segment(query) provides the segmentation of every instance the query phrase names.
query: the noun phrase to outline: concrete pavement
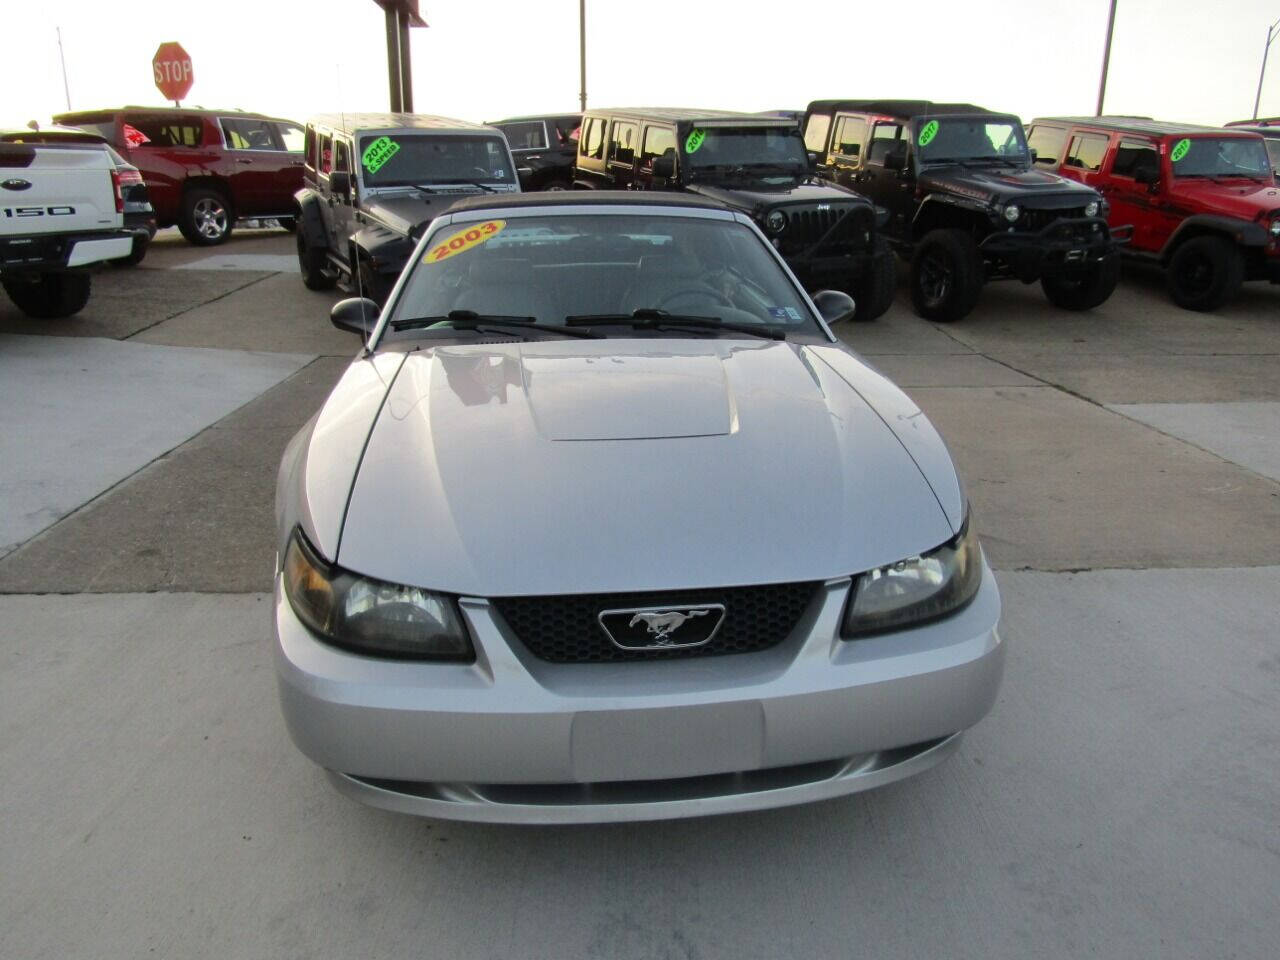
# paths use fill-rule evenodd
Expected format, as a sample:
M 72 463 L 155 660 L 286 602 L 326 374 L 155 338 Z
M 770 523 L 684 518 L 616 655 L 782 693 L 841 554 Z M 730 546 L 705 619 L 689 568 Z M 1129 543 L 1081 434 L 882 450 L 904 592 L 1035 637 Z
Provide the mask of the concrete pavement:
M 947 439 L 965 476 L 977 523 L 1005 594 L 1008 671 L 996 708 L 945 766 L 908 782 L 831 803 L 751 815 L 646 825 L 528 830 L 423 821 L 365 809 L 340 798 L 289 742 L 278 714 L 268 649 L 273 475 L 283 443 L 313 412 L 357 346 L 324 319 L 336 295 L 305 291 L 295 272 L 255 269 L 285 264 L 293 239 L 280 231 L 242 232 L 212 253 L 162 237 L 139 270 L 99 273 L 90 307 L 77 321 L 32 329 L 0 299 L 0 331 L 106 337 L 141 357 L 163 344 L 209 358 L 211 371 L 251 350 L 316 357 L 112 485 L 0 559 L 0 958 L 363 956 L 679 958 L 833 956 L 1270 958 L 1280 937 L 1280 774 L 1277 767 L 1280 585 L 1280 431 L 1280 291 L 1256 284 L 1217 315 L 1180 312 L 1150 274 L 1128 274 L 1109 303 L 1085 315 L 1052 310 L 1036 287 L 992 285 L 974 315 L 949 327 L 914 318 L 904 291 L 885 318 L 839 331 L 919 402 Z

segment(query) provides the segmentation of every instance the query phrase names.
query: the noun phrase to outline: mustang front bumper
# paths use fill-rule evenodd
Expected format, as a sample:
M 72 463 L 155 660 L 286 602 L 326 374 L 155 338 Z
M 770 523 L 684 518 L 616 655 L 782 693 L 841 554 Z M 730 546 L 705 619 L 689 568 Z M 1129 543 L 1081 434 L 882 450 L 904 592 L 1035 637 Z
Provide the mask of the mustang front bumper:
M 785 642 L 757 653 L 652 662 L 553 664 L 531 656 L 486 600 L 464 598 L 460 603 L 477 648 L 477 661 L 469 665 L 392 661 L 354 655 L 320 642 L 297 620 L 277 578 L 275 656 L 284 718 L 297 747 L 328 771 L 340 791 L 375 806 L 433 817 L 497 822 L 556 823 L 656 819 L 765 808 L 828 798 L 888 783 L 930 767 L 954 751 L 961 733 L 989 712 L 1001 678 L 1005 648 L 999 633 L 1000 597 L 986 564 L 982 586 L 971 604 L 950 618 L 908 630 L 848 642 L 838 636 L 850 580 L 827 582 Z

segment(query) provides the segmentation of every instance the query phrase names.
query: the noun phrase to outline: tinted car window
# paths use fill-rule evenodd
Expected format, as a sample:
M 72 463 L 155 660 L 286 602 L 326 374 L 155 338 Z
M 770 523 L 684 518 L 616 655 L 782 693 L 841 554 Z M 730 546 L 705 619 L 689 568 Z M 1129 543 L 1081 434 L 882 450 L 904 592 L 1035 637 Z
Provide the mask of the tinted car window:
M 1262 141 L 1257 139 L 1197 137 L 1175 141 L 1171 148 L 1170 156 L 1173 172 L 1176 177 L 1246 176 L 1255 177 L 1271 175 L 1270 161 Z
M 546 149 L 545 127 L 541 121 L 522 122 L 498 125 L 505 135 L 512 150 L 533 149 Z
M 1078 135 L 1073 138 L 1064 165 L 1095 171 L 1100 169 L 1108 143 L 1108 138 L 1098 136 Z
M 225 118 L 220 121 L 227 147 L 234 150 L 276 150 L 280 149 L 275 138 L 275 125 L 269 121 L 253 119 L 239 118 L 233 119 Z
M 634 158 L 636 127 L 630 123 L 615 123 L 613 126 L 610 141 L 609 156 L 611 161 L 627 164 L 631 164 Z
M 316 141 L 317 139 L 314 128 L 308 126 L 305 133 L 305 138 L 304 161 L 307 167 L 314 170 L 316 167 L 318 158 Z
M 1154 142 L 1122 140 L 1117 149 L 1112 168 L 1112 175 L 1130 178 L 1135 178 L 1140 171 L 1150 174 L 1158 174 L 1159 168 L 1158 154 Z
M 807 158 L 802 141 L 794 127 L 750 127 L 736 128 L 716 126 L 692 130 L 684 145 L 690 167 L 694 169 L 711 167 L 767 165 L 807 170 Z
M 1047 165 L 1056 165 L 1061 156 L 1061 150 L 1065 140 L 1065 131 L 1060 128 L 1045 126 L 1035 126 L 1028 135 L 1028 148 L 1036 152 L 1036 158 L 1035 162 Z
M 604 148 L 604 134 L 606 123 L 605 118 L 593 117 L 587 121 L 587 129 L 585 139 L 581 141 L 583 156 L 598 160 L 603 158 Z
M 423 258 L 411 265 L 407 285 L 391 319 L 443 317 L 453 310 L 534 317 L 541 322 L 558 322 L 571 315 L 623 312 L 682 298 L 680 309 L 730 322 L 776 326 L 814 334 L 819 332 L 807 305 L 753 230 L 733 221 L 664 216 L 598 215 L 584 216 L 535 216 L 443 226 L 428 237 Z
M 827 132 L 830 128 L 831 119 L 830 115 L 814 113 L 809 117 L 805 131 L 804 138 L 807 150 L 817 153 L 825 152 Z
M 319 172 L 327 174 L 332 170 L 333 153 L 332 148 L 332 140 L 330 136 L 326 135 L 319 136 Z
M 304 148 L 304 132 L 300 126 L 288 123 L 275 123 L 277 132 L 284 149 L 289 152 L 302 152 Z
M 365 135 L 360 138 L 358 154 L 365 186 L 412 185 L 482 182 L 515 183 L 515 172 L 509 167 L 505 141 L 495 135 L 438 136 L 397 132 L 389 135 Z
M 674 152 L 676 144 L 674 131 L 666 127 L 648 126 L 645 128 L 642 152 L 642 162 L 647 166 L 651 166 L 654 158 L 661 156 L 669 150 Z
M 199 119 L 130 117 L 127 122 L 146 138 L 138 145 L 149 148 L 157 148 L 181 146 L 190 147 L 201 146 L 203 137 L 203 125 Z
M 333 170 L 336 172 L 351 172 L 349 149 L 348 143 L 343 140 L 336 140 L 334 146 L 334 159 Z

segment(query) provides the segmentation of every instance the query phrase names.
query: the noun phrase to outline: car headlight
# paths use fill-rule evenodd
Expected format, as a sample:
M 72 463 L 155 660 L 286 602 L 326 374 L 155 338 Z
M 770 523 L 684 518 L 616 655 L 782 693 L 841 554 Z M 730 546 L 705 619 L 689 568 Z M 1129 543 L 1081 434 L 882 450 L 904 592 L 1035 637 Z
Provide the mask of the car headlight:
M 842 636 L 847 639 L 917 625 L 954 613 L 970 602 L 976 594 L 981 580 L 981 555 L 977 537 L 967 517 L 960 533 L 943 545 L 923 555 L 912 557 L 858 575 L 853 584 L 842 627 Z
M 765 220 L 765 224 L 767 229 L 770 233 L 777 234 L 782 232 L 786 228 L 788 220 L 786 214 L 781 210 L 776 209 L 769 212 Z
M 1098 215 L 1100 207 L 1099 201 L 1094 200 L 1085 205 L 1084 212 L 1086 217 L 1094 217 Z
M 1273 219 L 1270 224 L 1270 234 L 1274 237 L 1280 237 L 1280 219 Z
M 424 589 L 382 581 L 347 572 L 322 560 L 299 531 L 295 531 L 286 552 L 283 567 L 284 590 L 295 613 L 313 632 L 335 645 L 363 654 L 406 659 L 473 661 L 474 650 L 453 598 Z

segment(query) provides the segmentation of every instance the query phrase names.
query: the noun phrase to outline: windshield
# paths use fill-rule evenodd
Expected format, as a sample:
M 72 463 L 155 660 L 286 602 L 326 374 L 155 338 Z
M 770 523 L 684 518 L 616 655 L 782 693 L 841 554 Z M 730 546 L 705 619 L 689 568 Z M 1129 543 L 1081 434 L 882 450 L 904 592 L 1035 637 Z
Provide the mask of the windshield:
M 426 317 L 445 317 L 452 311 L 472 311 L 480 316 L 533 318 L 538 323 L 561 324 L 569 317 L 608 315 L 628 317 L 636 310 L 662 310 L 672 314 L 714 318 L 727 323 L 817 335 L 821 333 L 801 295 L 753 231 L 738 222 L 676 216 L 599 213 L 588 215 L 540 215 L 440 226 L 427 237 L 424 255 L 411 264 L 405 288 L 390 318 L 391 324 Z M 620 326 L 601 329 L 608 336 L 636 336 L 635 330 Z M 386 332 L 384 339 L 422 335 Z M 707 331 L 680 331 L 680 335 L 708 336 Z M 665 328 L 661 335 L 676 335 Z
M 772 168 L 775 173 L 779 171 L 801 174 L 807 171 L 808 167 L 804 143 L 795 127 L 757 127 L 729 128 L 717 127 L 693 128 L 686 137 L 683 146 L 688 164 L 694 172 L 712 167 L 729 168 Z
M 922 163 L 933 163 L 963 161 L 993 161 L 1008 160 L 1021 164 L 1029 164 L 1029 156 L 1021 123 L 1011 118 L 991 119 L 970 117 L 931 117 L 916 120 L 916 144 Z
M 360 138 L 358 151 L 365 187 L 461 183 L 469 182 L 515 184 L 515 174 L 510 165 L 504 141 L 499 137 L 491 135 L 469 136 L 395 133 L 386 135 L 367 135 Z
M 1196 137 L 1177 140 L 1171 145 L 1170 156 L 1174 176 L 1181 177 L 1240 176 L 1271 179 L 1273 171 L 1262 139 Z

